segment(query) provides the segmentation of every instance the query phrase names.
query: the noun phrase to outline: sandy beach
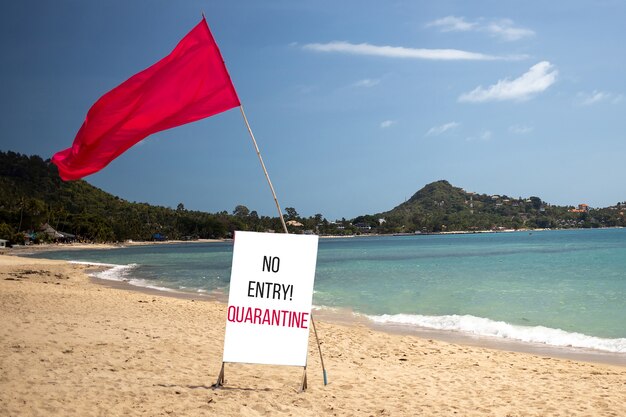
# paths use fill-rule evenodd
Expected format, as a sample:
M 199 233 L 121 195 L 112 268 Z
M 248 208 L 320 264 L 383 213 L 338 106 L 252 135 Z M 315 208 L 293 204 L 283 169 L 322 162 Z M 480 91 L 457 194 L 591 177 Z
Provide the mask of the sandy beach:
M 446 342 L 413 336 L 378 332 L 360 324 L 344 325 L 321 320 L 317 322 L 330 384 L 324 387 L 319 357 L 311 334 L 308 365 L 309 390 L 298 394 L 302 368 L 226 364 L 225 388 L 211 390 L 221 366 L 226 306 L 220 303 L 112 288 L 93 282 L 85 273 L 85 266 L 63 262 L 0 255 L 0 416 L 112 416 L 116 415 L 181 416 L 219 415 L 226 416 L 414 416 L 626 416 L 626 367 L 569 360 Z
M 9 248 L 0 249 L 0 255 L 6 254 L 9 255 L 22 255 L 34 253 L 63 250 L 102 250 L 115 249 L 133 246 L 162 245 L 181 244 L 197 244 L 222 242 L 226 239 L 197 239 L 195 240 L 177 240 L 155 241 L 128 241 L 113 243 L 82 243 L 78 242 L 66 243 L 48 243 L 28 245 L 20 245 Z

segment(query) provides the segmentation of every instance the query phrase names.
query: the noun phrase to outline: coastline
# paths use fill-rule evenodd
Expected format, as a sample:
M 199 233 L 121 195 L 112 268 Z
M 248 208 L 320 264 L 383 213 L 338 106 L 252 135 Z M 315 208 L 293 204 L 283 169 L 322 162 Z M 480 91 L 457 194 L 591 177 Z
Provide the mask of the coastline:
M 570 359 L 622 366 L 626 366 L 626 355 L 621 347 L 626 339 L 600 339 L 576 333 L 566 334 L 566 339 L 561 339 L 557 345 L 538 339 L 526 338 L 536 329 L 529 327 L 524 336 L 495 336 L 492 331 L 493 326 L 503 325 L 508 328 L 498 327 L 499 331 L 509 332 L 509 324 L 471 316 L 441 316 L 444 321 L 454 320 L 458 317 L 463 319 L 478 320 L 482 328 L 461 329 L 452 327 L 448 328 L 424 327 L 416 323 L 406 323 L 382 320 L 377 316 L 372 317 L 344 308 L 314 307 L 316 316 L 322 316 L 326 321 L 348 325 L 363 325 L 375 330 L 393 334 L 412 335 L 460 344 L 534 354 L 556 358 Z M 97 276 L 100 268 L 107 272 L 113 265 L 82 262 L 77 263 L 86 265 L 90 272 L 90 281 L 109 287 L 163 296 L 219 302 L 225 305 L 228 300 L 228 294 L 207 292 L 203 290 L 191 291 L 185 289 L 167 288 L 152 285 L 140 280 L 121 278 L 113 267 L 111 276 L 106 273 L 101 277 Z M 76 244 L 72 245 L 42 245 L 38 253 L 72 248 L 76 250 L 91 249 L 93 245 L 87 244 Z M 166 242 L 130 242 L 129 246 L 152 246 L 187 244 L 187 241 L 170 241 Z M 98 244 L 97 249 L 106 249 L 121 248 L 126 246 Z M 542 329 L 553 332 L 547 339 L 555 338 L 554 333 L 562 332 L 557 337 L 562 338 L 563 332 L 557 328 L 553 329 Z M 29 257 L 33 253 L 25 253 L 18 249 L 14 255 L 25 255 L 27 259 L 34 259 Z M 224 240 L 202 240 L 193 243 L 205 243 L 224 242 Z M 592 342 L 582 341 L 578 336 L 588 339 L 597 339 Z M 489 327 L 484 327 L 485 320 Z
M 90 281 L 84 265 L 41 259 L 0 256 L 0 310 L 3 318 L 0 378 L 0 415 L 116 415 L 203 415 L 211 412 L 226 415 L 414 415 L 418 414 L 469 415 L 626 415 L 626 367 L 584 362 L 442 341 L 423 335 L 380 332 L 360 323 L 338 324 L 318 315 L 317 325 L 330 383 L 323 387 L 319 359 L 312 335 L 309 340 L 309 390 L 301 394 L 296 393 L 303 372 L 300 368 L 227 364 L 225 389 L 210 390 L 219 370 L 223 343 L 225 305 L 216 301 L 197 302 L 205 297 L 183 298 L 111 287 Z
M 414 336 L 424 339 L 431 339 L 451 343 L 499 350 L 503 351 L 524 353 L 553 358 L 567 359 L 580 361 L 626 367 L 626 354 L 616 353 L 584 348 L 561 346 L 554 346 L 541 343 L 524 342 L 512 339 L 505 339 L 467 333 L 460 331 L 440 330 L 417 326 L 386 323 L 382 324 L 374 322 L 364 315 L 344 309 L 313 306 L 313 312 L 316 318 L 332 324 L 348 326 L 363 326 L 375 331 L 390 334 Z M 166 291 L 159 289 L 135 285 L 125 281 L 110 280 L 96 277 L 90 274 L 90 281 L 98 285 L 111 288 L 157 296 L 171 297 L 202 302 L 210 302 L 217 303 L 226 308 L 228 301 L 228 295 L 223 293 L 201 293 L 170 289 Z
M 3 249 L 5 255 L 27 255 L 31 253 L 39 253 L 53 251 L 78 250 L 106 250 L 136 246 L 188 244 L 193 244 L 212 243 L 229 241 L 229 239 L 199 239 L 195 240 L 190 240 L 146 241 L 130 241 L 111 243 L 54 243 L 18 246 Z M 2 255 L 3 251 L 0 251 L 0 255 Z
M 232 242 L 232 239 L 198 239 L 194 240 L 177 240 L 155 241 L 133 241 L 102 243 L 48 243 L 24 246 L 20 245 L 7 248 L 0 249 L 0 255 L 29 255 L 33 253 L 39 253 L 51 251 L 80 250 L 106 250 L 137 246 L 164 245 L 191 244 L 196 244 L 226 242 Z M 552 229 L 548 228 L 522 229 L 483 230 L 461 231 L 421 232 L 384 234 L 370 233 L 366 233 L 347 235 L 319 235 L 319 239 L 344 239 L 377 237 L 402 236 L 464 235 L 483 234 L 516 233 L 531 233 L 549 231 L 596 230 L 624 229 L 620 226 L 612 227 L 588 228 L 574 228 Z

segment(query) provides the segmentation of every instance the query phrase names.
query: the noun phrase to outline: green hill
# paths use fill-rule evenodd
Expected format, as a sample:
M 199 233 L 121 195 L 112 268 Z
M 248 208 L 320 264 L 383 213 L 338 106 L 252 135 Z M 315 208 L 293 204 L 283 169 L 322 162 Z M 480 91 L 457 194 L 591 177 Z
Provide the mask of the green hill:
M 174 240 L 188 237 L 219 238 L 227 236 L 232 230 L 241 226 L 230 216 L 223 214 L 213 214 L 185 210 L 181 203 L 177 209 L 154 206 L 144 203 L 131 203 L 107 193 L 82 180 L 65 182 L 60 179 L 55 165 L 37 156 L 28 156 L 10 152 L 0 152 L 0 237 L 20 243 L 23 239 L 22 231 L 31 233 L 41 239 L 46 239 L 40 232 L 42 225 L 47 223 L 57 230 L 73 234 L 80 239 L 92 241 L 152 240 L 156 233 Z
M 453 186 L 443 179 L 427 185 L 405 202 L 386 212 L 356 218 L 354 223 L 365 224 L 370 227 L 375 227 L 378 232 L 383 233 L 442 232 L 534 228 L 566 228 L 626 226 L 622 210 L 617 206 L 601 209 L 594 209 L 584 212 L 570 212 L 574 207 L 555 206 L 543 201 L 538 197 L 533 196 L 526 198 L 472 193 Z

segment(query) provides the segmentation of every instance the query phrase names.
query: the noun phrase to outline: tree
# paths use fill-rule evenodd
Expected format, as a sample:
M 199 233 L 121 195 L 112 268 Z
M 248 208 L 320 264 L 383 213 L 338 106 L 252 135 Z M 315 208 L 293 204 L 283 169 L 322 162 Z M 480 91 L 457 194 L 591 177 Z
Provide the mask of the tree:
M 246 218 L 250 215 L 250 211 L 246 206 L 242 205 L 237 205 L 234 210 L 233 213 L 236 217 L 242 218 Z
M 299 216 L 299 215 L 295 208 L 291 207 L 286 207 L 285 210 L 287 217 L 288 220 L 294 220 L 298 218 Z
M 532 207 L 537 210 L 541 208 L 542 204 L 542 200 L 541 199 L 537 197 L 532 196 L 529 198 L 531 201 Z
M 2 239 L 12 241 L 14 235 L 14 231 L 8 224 L 4 223 L 0 223 L 0 239 Z

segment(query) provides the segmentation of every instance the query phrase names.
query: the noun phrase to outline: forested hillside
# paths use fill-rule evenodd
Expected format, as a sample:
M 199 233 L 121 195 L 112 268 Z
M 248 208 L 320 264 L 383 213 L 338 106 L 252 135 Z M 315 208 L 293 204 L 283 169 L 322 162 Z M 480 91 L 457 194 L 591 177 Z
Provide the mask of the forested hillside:
M 76 235 L 78 239 L 92 241 L 152 240 L 158 233 L 160 238 L 176 239 L 205 238 L 221 238 L 229 236 L 232 230 L 248 228 L 239 218 L 225 213 L 213 214 L 186 210 L 181 203 L 176 209 L 126 201 L 105 192 L 82 180 L 65 182 L 60 179 L 55 165 L 37 156 L 27 156 L 12 152 L 0 152 L 0 237 L 19 243 L 23 241 L 22 232 L 29 232 L 43 240 L 47 238 L 41 233 L 41 226 L 47 223 L 55 229 Z M 269 226 L 274 223 L 268 219 Z
M 511 197 L 504 195 L 491 195 L 468 192 L 460 188 L 452 186 L 449 182 L 442 180 L 427 185 L 412 196 L 409 200 L 386 212 L 355 218 L 354 222 L 377 228 L 381 233 L 422 232 L 430 233 L 434 232 L 540 228 L 581 228 L 626 226 L 624 214 L 626 204 L 619 203 L 611 207 L 598 209 L 557 206 L 550 204 L 535 196 L 527 197 Z
M 55 230 L 72 234 L 77 240 L 101 242 L 133 240 L 218 238 L 231 237 L 234 230 L 283 231 L 279 217 L 259 216 L 257 212 L 240 204 L 230 213 L 224 211 L 216 214 L 187 210 L 181 202 L 175 209 L 134 202 L 129 202 L 107 193 L 82 180 L 65 182 L 59 178 L 56 166 L 38 156 L 30 156 L 0 151 L 0 239 L 23 244 L 25 240 L 46 241 L 53 239 L 41 230 L 47 223 Z M 578 228 L 626 226 L 625 216 L 626 202 L 599 209 L 555 206 L 543 201 L 538 197 L 513 197 L 470 193 L 443 180 L 426 185 L 405 202 L 386 212 L 329 222 L 320 214 L 302 218 L 292 206 L 285 209 L 285 215 L 290 233 L 316 233 L 322 235 L 346 235 L 372 233 L 417 233 L 537 228 Z

